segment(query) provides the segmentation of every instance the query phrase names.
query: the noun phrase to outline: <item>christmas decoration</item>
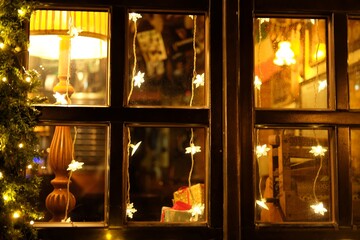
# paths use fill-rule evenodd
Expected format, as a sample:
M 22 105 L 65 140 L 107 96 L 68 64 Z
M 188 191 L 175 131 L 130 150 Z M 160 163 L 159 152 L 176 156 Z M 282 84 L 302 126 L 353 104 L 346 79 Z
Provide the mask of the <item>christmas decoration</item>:
M 0 0 L 0 80 L 0 113 L 0 170 L 1 174 L 0 181 L 0 240 L 36 239 L 37 235 L 32 225 L 34 221 L 40 219 L 41 215 L 36 207 L 41 181 L 36 175 L 36 165 L 33 161 L 34 157 L 39 156 L 38 149 L 38 140 L 34 130 L 38 122 L 39 111 L 32 105 L 44 102 L 43 98 L 36 96 L 29 97 L 34 94 L 36 89 L 39 85 L 38 73 L 33 70 L 26 70 L 24 63 L 27 55 L 28 39 L 25 29 L 25 24 L 29 19 L 35 6 L 34 2 L 21 0 Z M 26 167 L 32 165 L 31 169 Z

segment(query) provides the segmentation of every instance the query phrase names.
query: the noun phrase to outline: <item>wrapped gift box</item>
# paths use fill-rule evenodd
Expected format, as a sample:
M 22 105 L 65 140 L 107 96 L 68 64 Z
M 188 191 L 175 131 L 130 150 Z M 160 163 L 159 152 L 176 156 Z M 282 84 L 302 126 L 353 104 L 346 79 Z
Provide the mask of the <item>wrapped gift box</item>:
M 178 190 L 173 194 L 174 199 L 174 203 L 175 202 L 179 201 L 187 203 L 191 205 L 198 204 L 204 204 L 205 202 L 204 189 L 204 184 L 196 184 L 189 187 L 183 187 Z
M 168 207 L 162 207 L 161 222 L 191 222 L 192 218 L 192 215 L 191 210 L 176 210 L 172 208 Z

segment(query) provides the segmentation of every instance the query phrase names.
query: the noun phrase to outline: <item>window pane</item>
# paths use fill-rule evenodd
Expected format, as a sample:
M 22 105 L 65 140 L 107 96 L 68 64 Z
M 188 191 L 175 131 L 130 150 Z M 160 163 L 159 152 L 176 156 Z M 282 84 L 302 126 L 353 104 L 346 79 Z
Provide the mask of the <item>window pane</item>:
M 133 203 L 133 207 L 137 210 L 132 216 L 128 216 L 128 221 L 147 221 L 170 222 L 184 222 L 184 223 L 205 221 L 206 177 L 206 172 L 208 153 L 207 132 L 207 128 L 159 127 L 130 127 L 131 143 L 129 146 L 129 184 L 128 188 L 130 193 L 127 197 L 127 203 Z
M 40 93 L 48 98 L 50 104 L 55 103 L 81 105 L 108 105 L 108 82 L 107 78 L 108 58 L 108 12 L 80 11 L 38 10 L 33 12 L 30 23 L 30 27 L 29 68 L 37 70 L 41 77 L 41 86 Z M 71 101 L 58 100 L 53 96 L 57 92 L 59 94 L 71 96 Z
M 184 107 L 208 107 L 208 92 L 209 84 L 207 80 L 205 65 L 206 59 L 205 52 L 205 17 L 201 15 L 194 15 L 135 13 L 129 13 L 129 20 L 129 79 L 127 86 L 127 104 L 132 105 Z
M 327 54 L 326 23 L 326 19 L 306 19 L 284 18 L 256 18 L 254 22 L 254 79 L 255 103 L 257 108 L 261 108 L 282 109 L 286 108 L 297 109 L 324 109 L 329 108 L 328 97 Z
M 38 168 L 38 173 L 42 180 L 41 197 L 40 207 L 43 209 L 44 217 L 40 222 L 60 222 L 66 218 L 70 218 L 72 222 L 94 222 L 102 222 L 106 221 L 105 217 L 106 211 L 106 200 L 105 196 L 107 180 L 107 164 L 108 128 L 105 126 L 70 125 L 64 126 L 56 126 L 48 125 L 46 126 L 38 126 L 36 129 L 40 142 L 40 148 L 43 154 L 40 158 L 34 159 L 34 163 Z M 79 161 L 80 165 L 78 169 L 72 160 Z M 31 169 L 27 169 L 27 173 L 31 176 Z M 65 216 L 66 209 L 68 209 L 68 212 Z M 67 189 L 69 189 L 69 199 Z
M 348 21 L 348 63 L 349 67 L 348 71 L 349 79 L 349 88 L 350 104 L 350 108 L 355 109 L 360 109 L 360 19 L 352 19 Z
M 329 129 L 314 129 L 276 128 L 272 129 L 268 128 L 265 129 L 259 128 L 256 131 L 256 145 L 254 146 L 256 154 L 256 170 L 255 174 L 256 192 L 255 196 L 256 202 L 256 221 L 259 223 L 307 223 L 332 221 L 333 210 L 332 191 L 332 163 L 330 159 Z
M 352 174 L 351 177 L 352 185 L 353 213 L 353 222 L 358 225 L 360 222 L 360 150 L 359 146 L 360 138 L 360 129 L 355 129 L 351 130 L 351 170 Z

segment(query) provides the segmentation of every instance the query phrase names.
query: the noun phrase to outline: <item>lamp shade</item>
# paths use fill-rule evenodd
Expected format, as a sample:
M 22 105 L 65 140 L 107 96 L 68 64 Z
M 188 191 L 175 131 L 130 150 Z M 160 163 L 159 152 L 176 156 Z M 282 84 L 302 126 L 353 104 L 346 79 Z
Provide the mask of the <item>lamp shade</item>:
M 72 59 L 78 59 L 101 58 L 107 57 L 108 29 L 108 12 L 92 11 L 73 11 L 51 10 L 36 10 L 31 18 L 30 27 L 30 44 L 29 51 L 30 55 L 40 57 L 46 59 L 57 59 L 59 56 L 59 44 L 60 40 L 59 36 L 69 36 L 70 28 L 74 27 L 79 34 L 79 36 L 72 39 L 71 56 Z

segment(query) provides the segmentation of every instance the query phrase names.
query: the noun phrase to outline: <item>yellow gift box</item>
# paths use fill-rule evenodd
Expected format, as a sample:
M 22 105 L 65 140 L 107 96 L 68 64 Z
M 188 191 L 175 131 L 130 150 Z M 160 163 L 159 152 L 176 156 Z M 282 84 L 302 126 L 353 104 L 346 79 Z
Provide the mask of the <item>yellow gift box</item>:
M 204 184 L 199 184 L 201 183 L 193 185 L 189 188 L 190 187 L 182 187 L 173 194 L 174 199 L 172 200 L 175 202 L 180 201 L 191 205 L 198 204 L 204 204 L 205 202 L 204 189 Z

